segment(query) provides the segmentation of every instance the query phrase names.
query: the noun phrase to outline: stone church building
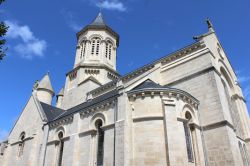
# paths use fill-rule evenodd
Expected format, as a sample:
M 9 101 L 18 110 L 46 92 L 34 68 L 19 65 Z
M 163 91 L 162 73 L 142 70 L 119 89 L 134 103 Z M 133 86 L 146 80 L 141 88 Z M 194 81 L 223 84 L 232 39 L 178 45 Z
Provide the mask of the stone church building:
M 235 73 L 217 37 L 211 22 L 207 19 L 208 32 L 199 36 L 194 37 L 194 43 L 122 76 L 116 70 L 116 52 L 119 45 L 119 34 L 106 24 L 100 12 L 95 20 L 77 33 L 77 46 L 74 66 L 72 70 L 67 73 L 64 87 L 57 95 L 56 107 L 51 104 L 55 94 L 48 74 L 35 84 L 31 95 L 21 114 L 10 133 L 6 141 L 1 143 L 0 166 L 6 166 L 250 166 L 250 122 L 245 100 Z

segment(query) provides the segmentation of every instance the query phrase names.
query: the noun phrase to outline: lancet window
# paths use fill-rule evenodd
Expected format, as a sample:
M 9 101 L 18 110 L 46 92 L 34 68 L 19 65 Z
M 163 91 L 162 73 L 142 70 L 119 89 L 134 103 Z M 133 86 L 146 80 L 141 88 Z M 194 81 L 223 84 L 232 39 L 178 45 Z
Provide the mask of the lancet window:
M 104 132 L 102 128 L 101 128 L 103 125 L 103 123 L 101 119 L 98 119 L 95 123 L 95 124 L 97 131 L 97 166 L 103 166 L 103 162 L 104 146 Z
M 192 121 L 192 117 L 190 113 L 188 112 L 186 112 L 185 119 L 186 117 L 187 121 L 183 123 L 184 127 L 185 136 L 186 144 L 187 151 L 188 161 L 190 162 L 194 162 L 194 156 L 193 147 L 192 134 L 192 130 L 193 130 L 190 126 L 190 122 Z
M 25 139 L 25 132 L 22 132 L 20 136 L 20 143 L 18 145 L 18 157 L 21 157 L 23 155 L 25 142 L 24 143 Z
M 57 145 L 56 144 L 58 152 L 58 157 L 57 166 L 61 166 L 62 164 L 63 153 L 64 145 L 64 140 L 63 139 L 64 135 L 62 131 L 61 130 L 58 134 L 58 137 L 59 141 Z

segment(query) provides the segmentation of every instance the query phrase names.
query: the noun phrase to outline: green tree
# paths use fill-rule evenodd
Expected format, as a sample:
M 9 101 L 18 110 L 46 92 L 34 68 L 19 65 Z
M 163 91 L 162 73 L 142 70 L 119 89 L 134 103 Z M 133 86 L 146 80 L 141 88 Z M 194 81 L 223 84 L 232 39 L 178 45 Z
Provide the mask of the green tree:
M 2 20 L 0 23 L 0 59 L 1 61 L 6 54 L 6 52 L 7 48 L 5 46 L 4 48 L 4 43 L 5 45 L 6 41 L 4 38 L 5 34 L 6 35 L 8 28 L 8 27 Z M 0 0 L 0 6 L 4 1 L 6 0 Z

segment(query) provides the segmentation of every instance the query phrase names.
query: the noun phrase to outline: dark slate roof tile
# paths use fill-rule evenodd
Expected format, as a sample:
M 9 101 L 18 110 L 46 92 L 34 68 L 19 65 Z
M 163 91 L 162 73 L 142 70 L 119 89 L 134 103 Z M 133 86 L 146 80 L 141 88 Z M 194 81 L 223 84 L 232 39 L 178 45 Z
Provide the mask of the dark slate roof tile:
M 42 102 L 40 102 L 41 105 L 45 115 L 46 115 L 47 120 L 50 121 L 57 117 L 65 112 L 65 110 L 52 106 Z
M 91 100 L 78 105 L 74 107 L 69 109 L 62 114 L 53 119 L 52 121 L 54 121 L 62 118 L 83 110 L 90 107 L 101 103 L 107 100 L 118 96 L 119 94 L 117 90 L 112 90 L 114 91 L 111 91 L 98 97 Z
M 147 80 L 143 82 L 131 90 L 138 90 L 150 88 L 164 88 L 162 86 L 156 83 L 149 79 L 147 79 Z

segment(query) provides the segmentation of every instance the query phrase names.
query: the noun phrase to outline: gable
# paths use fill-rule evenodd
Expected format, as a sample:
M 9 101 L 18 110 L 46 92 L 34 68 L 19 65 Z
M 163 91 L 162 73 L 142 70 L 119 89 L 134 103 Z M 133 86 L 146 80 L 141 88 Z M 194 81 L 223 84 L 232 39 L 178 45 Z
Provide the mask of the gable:
M 33 96 L 31 96 L 28 101 L 26 105 L 20 115 L 11 131 L 9 136 L 8 139 L 9 143 L 11 144 L 19 140 L 20 134 L 23 132 L 25 132 L 27 137 L 31 137 L 35 134 L 39 132 L 42 128 L 43 124 L 43 116 L 39 110 L 39 109 L 35 100 Z

